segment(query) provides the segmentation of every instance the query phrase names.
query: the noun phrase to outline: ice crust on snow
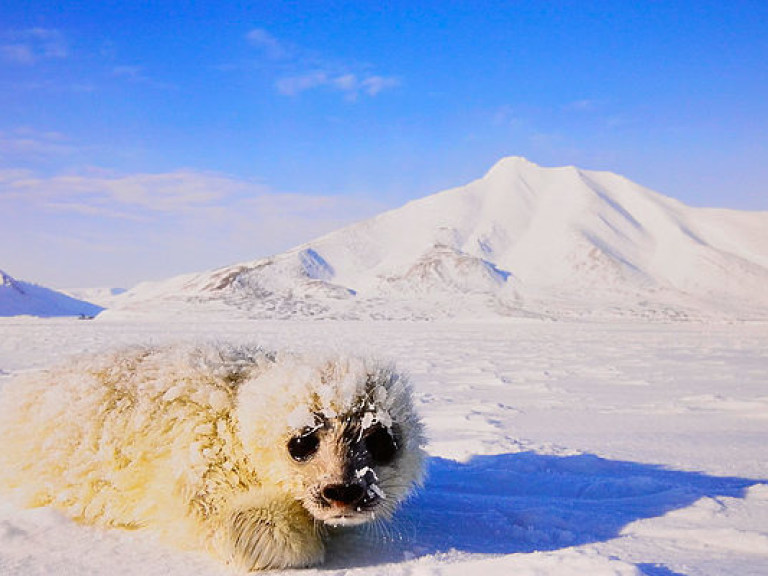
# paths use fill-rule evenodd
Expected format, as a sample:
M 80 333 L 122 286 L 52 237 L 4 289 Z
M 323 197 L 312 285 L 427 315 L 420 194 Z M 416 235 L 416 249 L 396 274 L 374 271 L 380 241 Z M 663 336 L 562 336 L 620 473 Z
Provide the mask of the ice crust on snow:
M 613 174 L 569 167 L 545 168 L 515 157 L 500 160 L 485 176 L 466 185 L 434 194 L 342 229 L 272 257 L 139 286 L 120 297 L 104 318 L 120 318 L 161 312 L 180 313 L 192 308 L 242 317 L 269 318 L 406 319 L 513 316 L 672 319 L 699 318 L 768 319 L 768 213 L 690 207 Z

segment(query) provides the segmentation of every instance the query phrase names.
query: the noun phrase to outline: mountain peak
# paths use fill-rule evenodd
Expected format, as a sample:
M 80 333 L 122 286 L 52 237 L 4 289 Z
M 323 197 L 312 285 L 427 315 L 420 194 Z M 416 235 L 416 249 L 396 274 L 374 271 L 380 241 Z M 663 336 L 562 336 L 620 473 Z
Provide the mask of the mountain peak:
M 507 156 L 497 161 L 486 174 L 486 177 L 499 173 L 507 173 L 515 171 L 537 170 L 542 168 L 542 167 L 522 156 Z
M 515 194 L 532 197 L 553 193 L 561 198 L 565 192 L 572 192 L 577 189 L 588 192 L 584 183 L 584 178 L 590 172 L 585 172 L 574 166 L 544 167 L 519 156 L 511 156 L 499 160 L 480 180 L 483 195 L 487 197 L 493 195 L 506 195 Z
M 0 268 L 0 287 L 5 287 L 16 291 L 22 294 L 24 293 L 18 282 L 11 276 L 5 272 Z

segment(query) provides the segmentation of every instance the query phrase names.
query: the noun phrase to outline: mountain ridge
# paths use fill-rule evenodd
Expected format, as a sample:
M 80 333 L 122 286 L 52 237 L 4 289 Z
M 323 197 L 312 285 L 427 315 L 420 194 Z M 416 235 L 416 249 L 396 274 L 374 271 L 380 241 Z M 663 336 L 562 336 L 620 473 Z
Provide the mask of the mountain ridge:
M 749 213 L 719 209 L 693 208 L 610 172 L 584 170 L 574 167 L 544 168 L 520 157 L 500 159 L 484 176 L 465 185 L 438 192 L 312 240 L 275 256 L 134 288 L 119 299 L 118 309 L 124 313 L 147 311 L 170 302 L 237 311 L 256 317 L 429 318 L 490 315 L 686 317 L 768 317 L 768 299 L 761 290 L 768 282 L 768 213 Z
M 104 308 L 86 301 L 78 299 L 58 291 L 38 285 L 16 279 L 4 271 L 0 269 L 0 317 L 27 315 L 44 317 L 71 316 L 93 317 L 101 312 Z

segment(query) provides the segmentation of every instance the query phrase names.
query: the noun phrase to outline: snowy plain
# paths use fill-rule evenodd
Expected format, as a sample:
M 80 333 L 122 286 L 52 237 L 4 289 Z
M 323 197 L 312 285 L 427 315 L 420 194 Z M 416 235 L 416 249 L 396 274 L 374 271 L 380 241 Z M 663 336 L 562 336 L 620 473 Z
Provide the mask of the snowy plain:
M 389 528 L 343 535 L 333 543 L 325 566 L 290 573 L 310 575 L 455 575 L 469 573 L 531 575 L 759 576 L 768 573 L 768 324 L 600 322 L 505 319 L 466 322 L 223 321 L 201 316 L 170 322 L 16 318 L 0 318 L 0 387 L 12 385 L 14 374 L 44 368 L 77 353 L 98 351 L 129 343 L 224 340 L 297 350 L 330 348 L 391 358 L 411 376 L 428 435 L 429 475 L 425 485 L 404 507 Z M 3 500 L 0 504 L 0 574 L 18 576 L 49 575 L 223 575 L 232 573 L 205 555 L 166 549 L 144 531 L 108 531 L 77 525 L 51 509 L 21 510 Z

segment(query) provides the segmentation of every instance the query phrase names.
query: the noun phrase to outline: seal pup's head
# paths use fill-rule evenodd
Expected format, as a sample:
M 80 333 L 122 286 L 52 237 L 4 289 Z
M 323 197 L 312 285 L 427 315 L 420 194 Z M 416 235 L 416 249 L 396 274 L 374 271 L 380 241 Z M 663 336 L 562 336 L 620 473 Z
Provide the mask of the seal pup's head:
M 423 476 L 422 426 L 414 410 L 409 381 L 390 365 L 359 358 L 310 358 L 293 355 L 279 355 L 258 376 L 244 383 L 239 393 L 237 412 L 241 437 L 245 450 L 267 482 L 299 501 L 318 522 L 333 526 L 352 526 L 378 518 L 387 519 Z

